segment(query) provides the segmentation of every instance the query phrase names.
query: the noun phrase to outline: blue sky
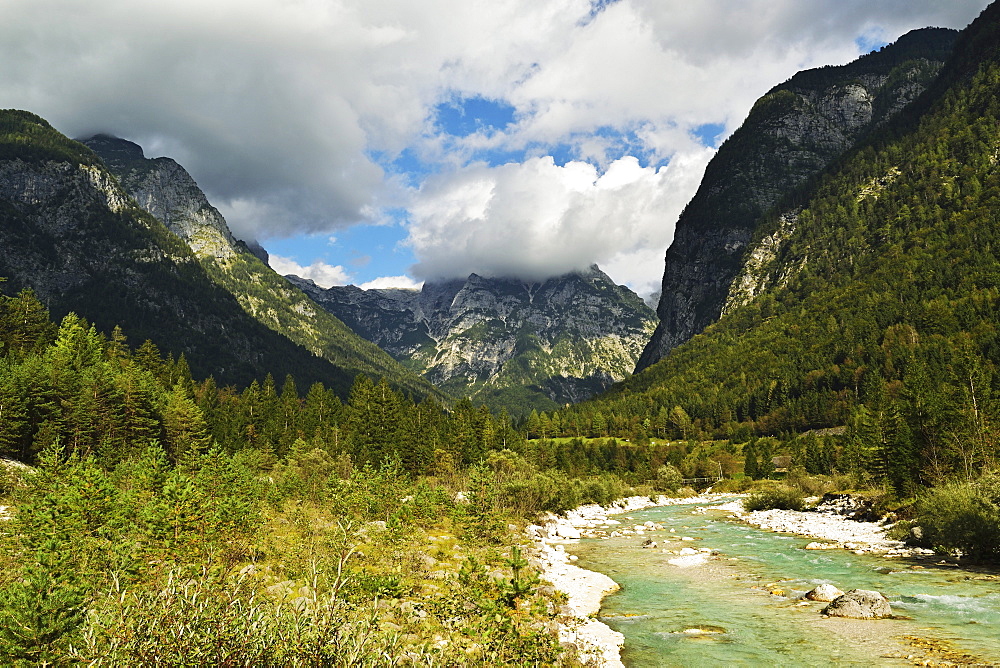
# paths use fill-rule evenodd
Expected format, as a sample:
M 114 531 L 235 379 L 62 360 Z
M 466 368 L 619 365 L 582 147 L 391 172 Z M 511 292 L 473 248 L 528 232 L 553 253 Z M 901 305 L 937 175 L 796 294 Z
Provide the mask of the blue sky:
M 73 138 L 106 132 L 138 142 L 149 156 L 168 155 L 185 166 L 241 238 L 257 238 L 269 250 L 279 271 L 294 271 L 325 284 L 417 285 L 422 280 L 479 273 L 538 279 L 597 263 L 614 278 L 643 294 L 657 289 L 676 217 L 696 190 L 705 166 L 722 140 L 739 125 L 757 97 L 803 68 L 847 62 L 917 27 L 964 27 L 988 4 L 987 0 L 660 0 L 295 0 L 181 0 L 131 3 L 125 13 L 119 0 L 6 0 L 0 30 L 0 91 L 5 107 L 30 109 Z

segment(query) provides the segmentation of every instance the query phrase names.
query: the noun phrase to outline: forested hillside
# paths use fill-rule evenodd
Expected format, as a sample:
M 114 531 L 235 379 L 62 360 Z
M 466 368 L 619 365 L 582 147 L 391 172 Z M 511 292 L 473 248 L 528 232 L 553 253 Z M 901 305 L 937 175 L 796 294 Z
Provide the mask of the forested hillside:
M 603 398 L 560 412 L 558 420 L 589 433 L 718 437 L 745 441 L 754 436 L 789 436 L 814 429 L 848 427 L 834 458 L 823 466 L 855 471 L 904 495 L 959 474 L 966 479 L 997 464 L 994 425 L 1000 417 L 998 311 L 1000 307 L 1000 262 L 995 251 L 1000 240 L 1000 69 L 996 45 L 1000 43 L 1000 7 L 992 6 L 959 37 L 954 56 L 928 94 L 863 145 L 840 160 L 787 208 L 773 211 L 744 256 L 741 279 L 734 282 L 728 314 L 659 363 L 618 386 Z
M 814 178 L 870 134 L 884 132 L 888 122 L 930 85 L 950 53 L 957 33 L 953 30 L 928 28 L 909 32 L 892 44 L 848 64 L 803 71 L 775 87 L 757 101 L 744 123 L 722 144 L 708 166 L 699 189 L 678 219 L 673 241 L 667 252 L 660 301 L 657 308 L 660 322 L 635 369 L 645 369 L 714 322 L 725 312 L 728 294 L 749 254 L 749 249 L 766 224 L 766 213 L 799 188 L 807 187 Z

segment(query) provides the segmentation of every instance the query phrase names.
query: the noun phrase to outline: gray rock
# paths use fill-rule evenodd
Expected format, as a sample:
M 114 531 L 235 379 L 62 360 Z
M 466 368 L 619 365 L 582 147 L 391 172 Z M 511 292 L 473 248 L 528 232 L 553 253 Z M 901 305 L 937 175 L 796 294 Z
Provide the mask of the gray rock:
M 887 599 L 877 591 L 856 589 L 838 597 L 822 610 L 821 614 L 833 617 L 841 617 L 861 619 L 875 619 L 891 617 L 893 613 Z
M 831 584 L 821 584 L 805 594 L 805 598 L 813 601 L 826 602 L 831 602 L 844 595 L 843 591 Z
M 319 287 L 309 280 L 293 276 L 285 277 L 359 335 L 371 341 L 442 388 L 463 396 L 475 396 L 478 391 L 532 385 L 557 404 L 584 400 L 628 376 L 655 326 L 655 315 L 636 293 L 615 283 L 595 265 L 588 269 L 536 282 L 472 274 L 464 279 L 427 281 L 420 290 L 390 289 L 363 289 L 353 286 Z

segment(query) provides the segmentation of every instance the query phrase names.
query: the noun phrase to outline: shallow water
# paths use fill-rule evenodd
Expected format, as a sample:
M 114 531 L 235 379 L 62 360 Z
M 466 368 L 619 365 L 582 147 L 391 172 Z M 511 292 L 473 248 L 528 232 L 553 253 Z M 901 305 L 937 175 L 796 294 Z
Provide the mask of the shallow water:
M 622 526 L 651 521 L 663 524 L 665 530 L 608 539 L 585 539 L 566 549 L 579 557 L 579 566 L 608 574 L 623 590 L 605 599 L 600 619 L 626 636 L 623 660 L 629 666 L 745 666 L 913 665 L 905 658 L 908 652 L 919 655 L 904 638 L 912 637 L 948 641 L 951 650 L 974 655 L 982 663 L 1000 665 L 1000 581 L 971 579 L 980 575 L 925 561 L 891 559 L 839 550 L 803 550 L 810 539 L 763 531 L 728 519 L 724 511 L 696 512 L 694 506 L 681 505 L 629 512 Z M 818 612 L 826 604 L 797 605 L 802 594 L 821 583 L 831 583 L 845 591 L 856 588 L 878 590 L 890 599 L 894 613 L 911 619 L 866 620 L 824 619 Z M 667 563 L 677 555 L 662 552 L 683 547 L 710 548 L 717 553 L 705 565 L 682 568 Z M 658 549 L 643 549 L 640 544 L 650 538 L 660 543 Z

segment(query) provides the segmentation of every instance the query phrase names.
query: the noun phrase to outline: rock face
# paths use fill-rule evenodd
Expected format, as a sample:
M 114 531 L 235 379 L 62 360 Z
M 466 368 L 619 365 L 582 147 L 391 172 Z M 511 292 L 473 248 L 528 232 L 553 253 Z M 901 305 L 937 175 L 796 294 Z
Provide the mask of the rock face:
M 172 159 L 165 157 L 147 160 L 141 147 L 133 142 L 106 135 L 96 135 L 81 141 L 99 155 L 108 167 L 119 179 L 122 186 L 139 205 L 187 243 L 198 256 L 210 255 L 219 258 L 229 258 L 237 252 L 237 243 L 221 213 L 209 203 L 204 193 L 186 170 Z
M 352 377 L 309 353 L 247 316 L 234 297 L 213 282 L 187 245 L 137 205 L 93 151 L 55 131 L 44 119 L 25 111 L 2 110 L 0 118 L 0 216 L 0 275 L 8 278 L 4 290 L 31 287 L 56 319 L 72 310 L 108 334 L 119 324 L 133 346 L 149 338 L 164 352 L 176 357 L 183 353 L 196 377 L 214 376 L 219 383 L 245 384 L 269 371 L 280 377 L 289 372 L 305 383 L 320 380 L 330 386 L 350 383 Z
M 876 591 L 855 589 L 835 599 L 821 611 L 822 614 L 833 617 L 844 617 L 860 619 L 876 619 L 889 617 L 893 615 L 889 602 L 883 595 Z
M 426 283 L 421 290 L 364 290 L 351 286 L 322 289 L 307 280 L 289 276 L 291 281 L 356 332 L 380 346 L 405 365 L 452 394 L 476 396 L 518 410 L 518 400 L 535 396 L 556 405 L 585 399 L 628 375 L 655 325 L 655 315 L 638 296 L 593 266 L 588 270 L 538 282 L 470 275 L 467 279 Z
M 336 389 L 346 394 L 352 378 L 359 372 L 385 378 L 401 389 L 418 396 L 438 393 L 429 384 L 406 370 L 376 346 L 356 335 L 341 322 L 315 306 L 310 299 L 266 265 L 267 252 L 254 241 L 248 244 L 234 238 L 224 218 L 185 169 L 170 158 L 146 159 L 140 146 L 126 140 L 105 135 L 98 135 L 82 141 L 102 158 L 134 201 L 187 244 L 215 283 L 234 297 L 246 313 L 265 326 L 305 348 L 313 355 L 324 358 L 344 369 L 344 378 Z
M 669 351 L 701 331 L 724 313 L 752 299 L 764 286 L 763 271 L 778 255 L 782 243 L 795 228 L 795 210 L 787 198 L 796 190 L 910 103 L 929 85 L 951 51 L 957 32 L 944 29 L 923 29 L 906 34 L 894 44 L 847 65 L 800 72 L 759 99 L 743 125 L 721 147 L 708 166 L 699 190 L 678 219 L 674 240 L 667 252 L 661 296 L 657 310 L 660 323 L 637 363 L 637 372 L 663 358 Z M 785 217 L 765 235 L 758 229 L 767 213 L 775 207 L 784 207 Z M 786 266 L 784 280 L 795 269 Z M 769 280 L 783 281 L 781 274 Z

